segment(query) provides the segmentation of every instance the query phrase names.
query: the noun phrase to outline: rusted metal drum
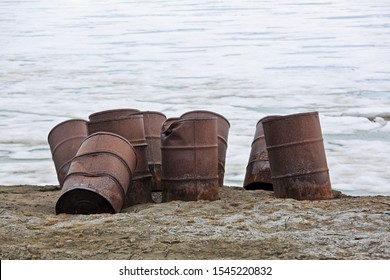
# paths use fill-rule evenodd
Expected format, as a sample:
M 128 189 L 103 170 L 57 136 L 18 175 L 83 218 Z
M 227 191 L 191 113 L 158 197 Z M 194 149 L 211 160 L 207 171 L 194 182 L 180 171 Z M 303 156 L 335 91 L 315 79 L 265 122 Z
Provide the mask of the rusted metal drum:
M 276 117 L 277 116 L 268 116 L 261 119 L 257 122 L 254 138 L 252 142 L 250 154 L 247 166 L 246 171 L 243 187 L 247 190 L 255 190 L 259 189 L 268 190 L 273 190 L 270 165 L 266 145 L 264 134 L 263 125 L 264 120 Z
M 149 169 L 147 157 L 147 144 L 145 134 L 143 116 L 142 114 L 138 114 L 129 116 L 114 118 L 110 118 L 93 121 L 89 121 L 87 125 L 89 134 L 95 133 L 101 131 L 115 133 L 127 139 L 133 146 L 136 151 L 138 161 L 134 176 L 130 187 L 127 196 L 125 207 L 137 204 L 150 202 L 152 201 L 151 192 L 153 181 L 152 175 Z
M 224 183 L 225 165 L 227 148 L 228 146 L 228 137 L 230 126 L 229 121 L 223 116 L 214 112 L 203 110 L 197 110 L 193 111 L 187 112 L 182 115 L 181 118 L 194 118 L 213 117 L 217 117 L 217 126 L 218 148 L 218 166 L 219 186 L 222 187 Z
M 166 131 L 169 127 L 171 125 L 175 122 L 181 119 L 179 118 L 181 117 L 170 117 L 172 118 L 167 118 L 162 125 L 161 129 L 161 133 L 162 132 Z
M 276 197 L 281 198 L 293 198 L 299 200 L 311 200 L 332 199 L 332 193 L 330 181 L 318 112 L 310 112 L 267 119 L 262 122 L 271 169 L 274 192 Z
M 112 119 L 129 116 L 130 115 L 135 113 L 140 112 L 140 110 L 131 108 L 124 108 L 120 109 L 115 109 L 102 111 L 96 112 L 88 116 L 90 121 L 94 121 L 103 120 Z
M 170 125 L 168 129 L 162 133 L 161 137 L 162 167 L 162 198 L 163 202 L 175 200 L 191 201 L 202 200 L 219 200 L 218 164 L 217 125 L 217 117 L 209 118 L 183 119 L 178 120 Z
M 149 169 L 152 175 L 153 180 L 152 185 L 152 191 L 161 191 L 161 174 L 162 170 L 161 161 L 161 130 L 162 124 L 166 121 L 167 117 L 163 114 L 159 112 L 151 111 L 143 111 L 135 114 L 139 114 L 143 115 L 144 128 L 145 132 L 145 137 L 147 145 L 147 158 Z
M 66 121 L 62 122 L 57 125 L 49 132 L 48 137 L 48 141 L 51 151 L 52 157 L 54 162 L 58 180 L 61 187 L 65 177 L 67 173 L 72 159 L 76 154 L 81 144 L 88 135 L 87 128 L 87 121 L 80 119 L 71 119 Z
M 81 214 L 108 213 L 119 213 L 125 202 L 126 196 L 131 180 L 136 168 L 137 160 L 136 152 L 132 145 L 124 138 L 114 133 L 98 132 L 87 137 L 80 147 L 76 155 L 72 160 L 68 173 L 65 179 L 60 197 L 56 205 L 56 213 Z

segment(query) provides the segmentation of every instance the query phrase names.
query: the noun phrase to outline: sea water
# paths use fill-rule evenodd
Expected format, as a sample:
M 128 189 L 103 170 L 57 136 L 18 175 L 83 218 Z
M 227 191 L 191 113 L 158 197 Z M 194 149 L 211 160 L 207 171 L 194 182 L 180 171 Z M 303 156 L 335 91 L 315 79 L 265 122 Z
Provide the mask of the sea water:
M 333 189 L 356 195 L 390 194 L 390 60 L 390 0 L 283 0 L 279 1 L 263 0 L 152 0 L 148 1 L 130 0 L 30 0 L 24 1 L 0 0 L 0 185 L 25 184 L 58 184 L 47 140 L 48 132 L 59 122 L 72 118 L 87 118 L 92 112 L 117 108 L 135 108 L 162 112 L 168 117 L 176 117 L 189 110 L 202 109 L 214 111 L 225 116 L 231 123 L 226 162 L 225 185 L 242 186 L 257 121 L 266 115 L 279 115 L 319 111 L 330 176 Z

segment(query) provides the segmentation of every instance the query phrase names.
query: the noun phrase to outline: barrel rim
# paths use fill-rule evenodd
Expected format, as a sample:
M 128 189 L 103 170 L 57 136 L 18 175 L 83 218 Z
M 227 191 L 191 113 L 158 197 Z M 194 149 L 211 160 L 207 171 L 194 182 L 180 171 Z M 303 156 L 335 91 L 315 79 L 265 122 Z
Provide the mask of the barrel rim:
M 55 125 L 50 131 L 48 135 L 48 142 L 50 142 L 50 138 L 54 131 L 60 126 L 70 122 L 84 122 L 82 123 L 87 124 L 88 121 L 84 119 L 79 118 L 75 118 L 73 119 L 69 119 L 61 122 Z
M 212 116 L 214 117 L 194 117 L 184 118 L 180 118 L 176 121 L 173 123 L 182 122 L 199 121 L 212 120 L 216 120 L 219 118 Z
M 198 113 L 196 112 L 203 113 L 209 113 L 214 115 L 218 117 L 220 117 L 226 121 L 229 127 L 230 127 L 230 123 L 227 118 L 220 114 L 212 111 L 206 110 L 193 110 L 186 112 L 181 115 L 180 118 L 183 118 L 185 115 L 193 113 Z
M 90 114 L 88 118 L 90 119 L 92 117 L 93 119 L 93 117 L 108 113 L 115 112 L 120 112 L 132 110 L 136 111 L 140 111 L 139 109 L 133 108 L 119 108 L 117 109 L 111 109 L 100 111 Z M 130 115 L 133 113 L 128 114 Z
M 164 123 L 170 121 L 176 121 L 182 119 L 179 117 L 171 117 L 167 118 L 164 122 Z
M 267 119 L 262 122 L 263 124 L 268 123 L 274 122 L 282 120 L 290 119 L 298 117 L 315 116 L 319 116 L 319 112 L 318 111 L 314 111 L 312 112 L 308 112 L 292 114 L 281 116 L 274 118 Z
M 59 214 L 63 212 L 58 212 L 58 204 L 64 199 L 63 196 L 73 191 L 81 190 L 97 194 L 98 195 L 106 200 L 106 201 L 113 211 L 110 213 L 116 213 L 116 210 L 113 205 L 107 197 L 101 193 L 100 193 L 94 189 L 89 188 L 80 186 L 76 187 L 78 188 L 73 188 L 66 191 L 62 193 L 57 201 L 55 206 L 56 214 Z M 114 182 L 113 180 L 114 184 L 116 184 L 115 180 Z
M 281 115 L 268 115 L 263 117 L 257 122 L 256 127 L 257 129 L 257 126 L 261 123 L 270 119 L 274 119 L 279 118 L 284 116 Z
M 54 155 L 60 146 L 61 146 L 65 143 L 69 141 L 79 139 L 83 139 L 80 143 L 80 145 L 83 141 L 87 136 L 88 135 L 73 135 L 73 136 L 66 138 L 56 144 L 51 150 L 52 153 L 54 157 Z
M 125 120 L 130 119 L 142 119 L 143 121 L 143 116 L 142 114 L 134 113 L 136 114 L 131 114 L 127 116 L 115 117 L 104 119 L 91 120 L 87 121 L 87 125 L 94 125 L 99 123 L 103 123 L 117 121 Z
M 130 145 L 129 146 L 135 154 L 136 155 L 135 160 L 136 158 L 136 166 L 138 163 L 137 152 L 133 145 L 127 139 L 120 135 L 115 133 L 110 132 L 98 131 L 100 132 L 96 132 L 86 137 L 82 143 L 80 144 L 80 148 L 81 147 L 83 143 L 87 141 L 89 139 L 97 135 L 108 135 L 116 137 L 122 140 L 126 143 Z M 76 155 L 74 156 L 77 156 L 77 152 Z M 112 150 L 111 152 L 113 153 Z
M 163 113 L 158 111 L 152 111 L 146 110 L 148 111 L 141 111 L 131 114 L 132 115 L 147 114 L 151 114 L 160 115 L 166 118 L 168 117 Z
M 182 123 L 186 122 L 201 121 L 209 120 L 213 120 L 217 121 L 217 117 L 201 117 L 197 118 L 180 118 L 172 123 L 167 127 L 163 130 L 161 132 L 161 136 L 168 133 L 174 129 Z M 164 128 L 164 126 L 161 127 Z
M 82 144 L 89 139 L 98 135 L 107 135 L 112 136 L 118 138 L 122 140 L 126 143 L 129 144 L 130 148 L 136 153 L 136 151 L 133 145 L 127 139 L 120 135 L 115 133 L 110 132 L 98 131 L 100 132 L 96 132 L 86 137 L 82 143 L 81 142 L 80 148 Z
M 107 135 L 115 137 L 120 139 L 127 143 L 128 143 L 131 147 L 132 145 L 127 139 L 120 135 L 115 133 L 103 131 L 100 131 L 96 132 L 87 136 L 82 143 L 83 143 L 89 139 L 93 137 L 95 137 L 99 135 Z
M 97 152 L 92 152 L 84 153 L 74 156 L 71 161 L 72 162 L 84 157 L 92 156 L 97 155 L 111 155 L 120 160 L 126 168 L 127 169 L 129 174 L 131 174 L 131 178 L 134 175 L 135 171 L 133 172 L 132 173 L 131 168 L 128 164 L 126 160 L 128 158 L 124 158 L 123 156 L 116 153 L 112 151 L 95 151 Z M 135 153 L 135 167 L 137 163 L 137 157 Z

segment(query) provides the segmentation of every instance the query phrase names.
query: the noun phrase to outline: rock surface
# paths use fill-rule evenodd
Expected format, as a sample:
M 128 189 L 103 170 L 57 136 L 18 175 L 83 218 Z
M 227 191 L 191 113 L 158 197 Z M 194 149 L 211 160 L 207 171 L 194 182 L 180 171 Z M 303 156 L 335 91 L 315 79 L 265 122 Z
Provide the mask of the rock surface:
M 54 214 L 54 206 L 60 194 L 59 188 L 55 186 L 0 186 L 0 259 L 7 259 L 199 259 L 390 259 L 390 196 L 351 197 L 339 194 L 336 199 L 321 201 L 298 201 L 290 199 L 275 199 L 272 192 L 262 191 L 248 191 L 235 187 L 221 187 L 220 200 L 211 202 L 207 201 L 188 202 L 176 201 L 167 203 L 138 205 L 125 209 L 120 214 L 80 215 Z

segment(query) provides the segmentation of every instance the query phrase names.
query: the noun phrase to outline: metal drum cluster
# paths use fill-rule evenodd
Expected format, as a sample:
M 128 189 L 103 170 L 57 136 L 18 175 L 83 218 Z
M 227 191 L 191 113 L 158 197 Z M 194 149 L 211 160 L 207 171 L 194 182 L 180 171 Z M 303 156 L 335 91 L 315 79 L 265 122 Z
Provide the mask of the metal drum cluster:
M 224 185 L 225 163 L 230 123 L 226 118 L 215 112 L 200 110 L 186 112 L 179 117 L 169 118 L 159 112 L 134 109 L 117 109 L 93 113 L 89 116 L 89 120 L 71 119 L 58 124 L 49 133 L 48 140 L 58 179 L 62 192 L 56 204 L 56 213 L 83 214 L 106 213 L 119 213 L 122 208 L 143 203 L 178 200 L 186 201 L 207 200 L 211 201 L 219 199 L 219 189 Z M 332 193 L 318 112 L 310 112 L 283 116 L 275 115 L 264 117 L 257 122 L 246 171 L 243 187 L 247 190 L 272 190 L 277 198 L 291 198 L 299 200 L 309 200 L 332 199 Z M 160 199 L 154 199 L 155 193 L 159 193 Z
M 153 202 L 153 192 L 160 193 L 163 202 L 173 200 L 215 200 L 219 198 L 219 187 L 223 185 L 223 181 L 229 123 L 223 116 L 210 111 L 193 111 L 185 113 L 180 117 L 167 119 L 165 115 L 159 112 L 134 109 L 116 109 L 97 112 L 90 115 L 89 120 L 73 119 L 60 123 L 50 131 L 48 139 L 59 182 L 62 189 L 61 194 L 56 204 L 56 213 L 81 214 L 110 213 L 119 213 L 122 208 L 138 204 Z

